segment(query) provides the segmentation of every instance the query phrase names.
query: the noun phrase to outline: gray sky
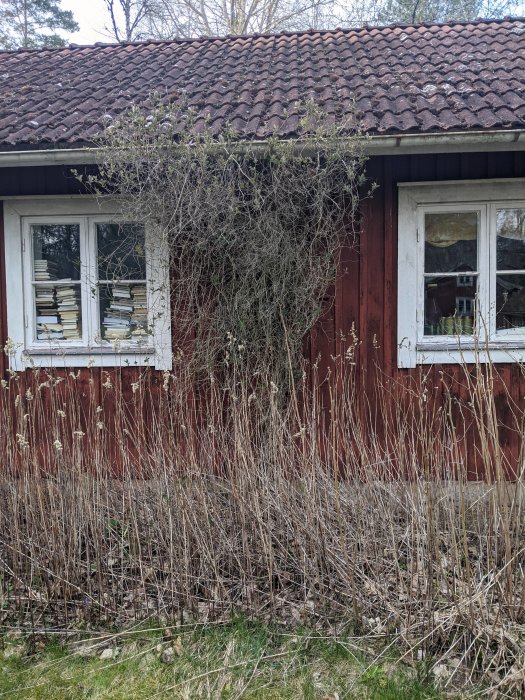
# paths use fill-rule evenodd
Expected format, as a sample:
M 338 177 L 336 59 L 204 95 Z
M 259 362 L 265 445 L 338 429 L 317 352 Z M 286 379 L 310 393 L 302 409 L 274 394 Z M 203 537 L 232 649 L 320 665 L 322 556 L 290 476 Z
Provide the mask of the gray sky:
M 80 26 L 80 31 L 70 36 L 69 39 L 72 43 L 89 44 L 99 41 L 114 41 L 108 32 L 104 31 L 104 25 L 108 25 L 109 19 L 103 0 L 62 0 L 61 5 L 63 9 L 67 9 L 72 11 L 76 20 Z M 525 0 L 518 0 L 516 14 L 523 16 L 525 13 Z
M 107 41 L 111 40 L 107 32 L 104 32 L 103 26 L 108 24 L 108 18 L 103 0 L 62 0 L 61 5 L 62 8 L 73 12 L 75 19 L 80 26 L 80 31 L 74 34 L 70 35 L 69 40 L 73 43 L 90 44 L 99 41 Z

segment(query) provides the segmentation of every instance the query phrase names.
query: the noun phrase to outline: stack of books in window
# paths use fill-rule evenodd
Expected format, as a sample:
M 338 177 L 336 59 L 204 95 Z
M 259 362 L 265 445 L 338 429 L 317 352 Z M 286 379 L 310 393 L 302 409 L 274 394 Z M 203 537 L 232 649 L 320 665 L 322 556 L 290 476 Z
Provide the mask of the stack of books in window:
M 126 339 L 131 336 L 131 316 L 133 312 L 133 302 L 131 296 L 131 289 L 129 285 L 121 284 L 113 284 L 110 302 L 107 308 L 103 320 L 104 338 L 108 340 L 117 340 Z
M 114 284 L 112 288 L 112 294 L 109 305 L 106 309 L 103 320 L 104 338 L 108 340 L 117 340 L 142 337 L 146 335 L 147 315 L 146 285 L 138 285 Z
M 35 286 L 35 298 L 36 302 L 37 316 L 55 316 L 58 310 L 56 305 L 55 290 L 53 287 L 43 287 Z
M 131 328 L 132 326 L 131 336 L 136 339 L 139 339 L 147 336 L 147 296 L 146 285 L 136 285 L 131 287 L 131 291 L 133 302 L 133 311 L 131 315 Z
M 64 339 L 73 340 L 79 340 L 81 337 L 81 327 L 80 318 L 81 311 L 80 290 L 76 285 L 59 286 L 56 291 L 57 306 Z
M 57 266 L 55 261 L 43 259 L 34 259 L 34 277 L 35 281 L 44 281 L 53 280 L 57 279 Z
M 63 339 L 63 329 L 59 319 L 55 293 L 55 288 L 44 286 L 40 287 L 36 286 L 35 291 L 37 340 L 44 340 Z

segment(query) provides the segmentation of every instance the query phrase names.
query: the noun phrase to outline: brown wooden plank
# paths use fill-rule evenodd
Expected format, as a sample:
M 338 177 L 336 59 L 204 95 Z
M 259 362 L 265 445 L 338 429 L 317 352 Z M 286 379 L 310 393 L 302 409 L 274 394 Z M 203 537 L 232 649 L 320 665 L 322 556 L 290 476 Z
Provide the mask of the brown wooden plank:
M 367 173 L 370 179 L 377 184 L 377 188 L 372 199 L 367 200 L 361 236 L 360 255 L 360 297 L 362 305 L 360 323 L 360 341 L 362 345 L 362 370 L 369 372 L 378 358 L 377 349 L 382 347 L 383 337 L 383 324 L 384 304 L 383 289 L 384 267 L 384 238 L 383 221 L 385 189 L 383 174 L 383 164 L 382 159 L 370 159 L 367 168 Z
M 397 231 L 397 189 L 395 179 L 394 164 L 391 158 L 384 158 L 384 210 L 383 214 L 384 240 L 383 302 L 383 336 L 382 343 L 383 347 L 381 355 L 383 362 L 383 371 L 391 377 L 397 358 Z

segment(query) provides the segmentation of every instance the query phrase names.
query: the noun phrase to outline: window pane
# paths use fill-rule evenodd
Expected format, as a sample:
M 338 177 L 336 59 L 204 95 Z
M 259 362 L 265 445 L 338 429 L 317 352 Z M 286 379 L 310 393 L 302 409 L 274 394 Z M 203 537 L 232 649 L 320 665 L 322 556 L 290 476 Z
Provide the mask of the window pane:
M 98 265 L 99 280 L 105 280 L 132 279 L 141 280 L 146 278 L 145 251 L 145 243 L 144 226 L 136 224 L 121 224 L 103 223 L 97 225 Z
M 475 308 L 475 297 L 477 289 L 477 278 L 473 276 L 443 277 L 436 276 L 425 278 L 425 302 L 424 335 L 473 335 Z
M 525 270 L 525 208 L 520 209 L 501 209 L 497 211 L 497 269 L 502 270 Z
M 446 272 L 477 271 L 478 212 L 449 212 L 445 213 L 425 213 L 425 272 Z
M 35 285 L 36 336 L 36 340 L 80 340 L 82 336 L 81 311 L 81 294 L 79 285 L 66 285 L 52 286 Z
M 34 281 L 40 281 L 65 279 L 80 280 L 80 233 L 78 224 L 46 224 L 44 225 L 31 225 L 33 248 Z
M 517 328 L 525 328 L 525 275 L 497 275 L 496 296 L 496 326 L 497 330 Z
M 147 293 L 145 284 L 116 284 L 100 285 L 99 292 L 102 337 L 107 340 L 117 340 L 127 339 L 140 340 L 147 336 Z

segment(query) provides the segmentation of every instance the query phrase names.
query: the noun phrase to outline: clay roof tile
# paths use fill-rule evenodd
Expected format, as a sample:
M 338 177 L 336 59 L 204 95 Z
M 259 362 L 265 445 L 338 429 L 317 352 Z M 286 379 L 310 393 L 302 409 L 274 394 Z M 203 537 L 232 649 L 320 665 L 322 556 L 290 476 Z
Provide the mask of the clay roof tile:
M 523 128 L 525 123 L 525 19 L 500 20 L 358 28 L 327 31 L 285 32 L 273 35 L 234 36 L 118 44 L 0 52 L 0 146 L 38 147 L 39 143 L 63 145 L 91 142 L 107 125 L 109 117 L 116 117 L 133 104 L 146 103 L 154 90 L 169 100 L 184 94 L 190 105 L 198 111 L 197 129 L 204 129 L 208 123 L 216 132 L 228 121 L 244 139 L 262 139 L 273 133 L 292 137 L 299 124 L 299 103 L 311 98 L 331 117 L 351 114 L 355 99 L 357 115 L 371 134 Z

